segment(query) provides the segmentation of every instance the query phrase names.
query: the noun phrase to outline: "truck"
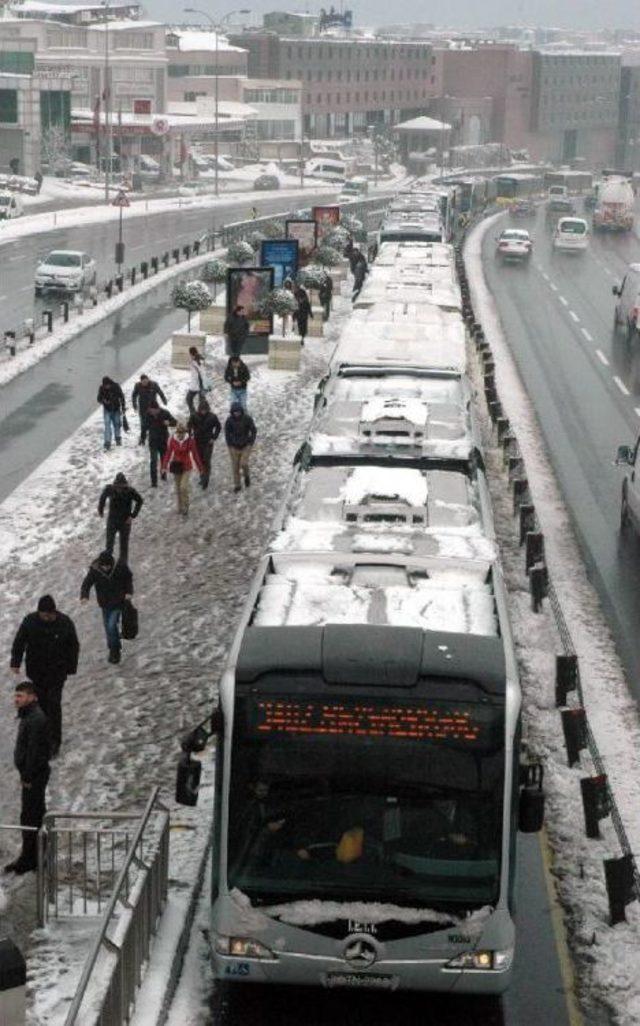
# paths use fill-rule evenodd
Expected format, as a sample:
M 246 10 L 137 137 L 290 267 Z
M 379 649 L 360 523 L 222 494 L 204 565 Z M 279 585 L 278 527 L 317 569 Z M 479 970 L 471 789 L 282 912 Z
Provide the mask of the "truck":
M 605 180 L 600 187 L 596 206 L 593 213 L 593 230 L 628 231 L 633 228 L 634 220 L 634 195 L 632 185 L 628 179 L 621 177 L 613 177 Z

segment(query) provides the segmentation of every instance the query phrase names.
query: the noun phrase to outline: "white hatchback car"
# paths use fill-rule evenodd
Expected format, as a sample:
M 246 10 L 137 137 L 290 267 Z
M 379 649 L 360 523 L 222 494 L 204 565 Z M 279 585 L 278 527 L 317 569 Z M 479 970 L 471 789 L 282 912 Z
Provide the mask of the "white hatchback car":
M 54 290 L 68 292 L 82 292 L 84 288 L 95 284 L 97 279 L 97 271 L 95 261 L 88 254 L 78 251 L 63 250 L 52 252 L 38 264 L 35 276 L 35 294 L 39 295 L 46 290 Z
M 503 230 L 497 240 L 496 257 L 502 260 L 502 262 L 529 262 L 532 253 L 533 245 L 529 232 L 523 229 L 516 229 L 510 228 Z
M 570 252 L 584 252 L 588 247 L 589 229 L 585 219 L 574 217 L 562 217 L 558 221 L 554 234 L 553 241 L 554 249 Z

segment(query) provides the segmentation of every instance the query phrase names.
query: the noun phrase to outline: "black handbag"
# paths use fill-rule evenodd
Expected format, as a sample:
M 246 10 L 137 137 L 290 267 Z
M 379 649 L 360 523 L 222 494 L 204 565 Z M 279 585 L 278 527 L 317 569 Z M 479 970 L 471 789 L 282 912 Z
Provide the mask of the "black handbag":
M 125 432 L 129 432 L 129 425 L 126 413 L 123 412 L 122 417 L 122 427 L 124 431 Z
M 121 635 L 124 640 L 133 640 L 137 637 L 139 628 L 139 618 L 137 609 L 130 600 L 126 600 L 123 605 L 121 624 Z
M 169 469 L 170 473 L 177 476 L 183 474 L 184 467 L 181 461 L 177 460 L 171 460 L 169 464 Z

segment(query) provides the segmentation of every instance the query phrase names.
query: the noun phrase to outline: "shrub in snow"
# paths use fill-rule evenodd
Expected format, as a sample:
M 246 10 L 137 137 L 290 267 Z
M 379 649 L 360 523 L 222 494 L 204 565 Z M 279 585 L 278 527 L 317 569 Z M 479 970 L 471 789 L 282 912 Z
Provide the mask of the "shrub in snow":
M 225 261 L 216 258 L 206 263 L 201 271 L 201 278 L 204 282 L 213 284 L 213 297 L 215 301 L 218 286 L 226 281 L 228 266 Z
M 338 267 L 341 263 L 341 253 L 336 249 L 323 243 L 315 253 L 314 258 L 316 263 L 324 267 Z
M 283 336 L 285 333 L 285 318 L 297 311 L 297 301 L 294 295 L 286 289 L 281 289 L 276 289 L 269 293 L 261 305 L 260 310 L 264 315 L 276 315 L 282 318 L 283 326 Z
M 352 234 L 363 230 L 363 222 L 353 215 L 348 213 L 341 214 L 341 223 L 340 227 L 344 229 L 347 233 Z
M 321 266 L 315 264 L 311 264 L 306 267 L 301 269 L 298 273 L 297 278 L 298 283 L 308 289 L 318 290 L 329 275 Z
M 283 225 L 277 221 L 272 220 L 260 224 L 260 229 L 266 238 L 273 239 L 280 239 L 285 237 L 285 229 Z
M 212 297 L 207 285 L 203 281 L 197 280 L 186 283 L 181 283 L 175 286 L 172 292 L 172 300 L 175 307 L 186 310 L 188 314 L 188 331 L 190 331 L 191 319 L 191 313 L 206 309 L 211 305 Z
M 337 226 L 323 236 L 322 242 L 322 246 L 327 246 L 339 250 L 341 253 L 347 243 L 349 233 L 343 226 Z
M 267 237 L 260 231 L 256 230 L 250 234 L 247 240 L 253 250 L 254 254 L 260 251 L 261 242 Z
M 227 252 L 227 258 L 230 263 L 236 265 L 243 265 L 254 259 L 254 252 L 252 247 L 247 241 L 234 241 L 229 246 Z

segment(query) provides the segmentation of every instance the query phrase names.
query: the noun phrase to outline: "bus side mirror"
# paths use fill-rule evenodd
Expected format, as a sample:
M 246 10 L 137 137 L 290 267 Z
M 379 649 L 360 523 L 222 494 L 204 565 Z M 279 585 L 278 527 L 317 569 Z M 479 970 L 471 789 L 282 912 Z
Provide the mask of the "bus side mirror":
M 615 465 L 627 464 L 628 465 L 633 465 L 633 449 L 627 445 L 622 445 L 618 447 L 615 461 Z
M 522 787 L 520 792 L 519 809 L 519 830 L 524 833 L 538 833 L 543 826 L 544 816 L 545 795 L 542 789 L 543 775 L 543 768 L 539 763 L 521 767 L 521 781 Z
M 184 752 L 180 758 L 177 769 L 175 799 L 178 804 L 192 807 L 197 805 L 202 766 L 200 761 L 192 760 L 189 752 Z

